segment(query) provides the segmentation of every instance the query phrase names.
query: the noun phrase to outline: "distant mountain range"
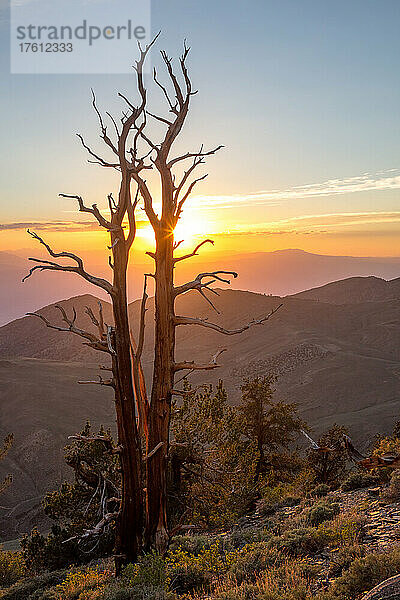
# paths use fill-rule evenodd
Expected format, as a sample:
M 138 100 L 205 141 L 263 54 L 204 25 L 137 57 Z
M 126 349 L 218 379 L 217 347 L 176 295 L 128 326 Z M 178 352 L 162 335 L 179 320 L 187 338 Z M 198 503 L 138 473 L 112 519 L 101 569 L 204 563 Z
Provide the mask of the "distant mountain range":
M 179 283 L 193 277 L 199 272 L 220 269 L 238 271 L 239 277 L 231 282 L 233 288 L 281 296 L 293 294 L 345 278 L 354 277 L 374 276 L 389 280 L 400 276 L 400 257 L 390 258 L 328 256 L 308 253 L 300 250 L 284 250 L 273 252 L 223 255 L 209 254 L 209 259 L 205 260 L 204 255 L 193 258 L 180 264 L 177 268 L 177 279 Z M 31 265 L 26 259 L 0 251 L 0 280 L 4 283 L 0 290 L 0 325 L 22 316 L 28 311 L 35 310 L 60 298 L 66 298 L 87 293 L 93 293 L 93 288 L 73 274 L 61 273 L 44 273 L 33 276 L 22 285 L 21 281 Z M 129 275 L 130 296 L 132 301 L 140 297 L 144 272 L 149 270 L 149 264 L 140 256 L 133 255 Z M 110 271 L 105 257 L 103 266 L 89 263 L 88 268 L 95 273 L 109 277 Z
M 208 361 L 218 348 L 227 348 L 220 358 L 221 369 L 191 376 L 192 383 L 224 381 L 232 403 L 237 400 L 243 377 L 273 373 L 278 374 L 277 397 L 298 403 L 300 412 L 314 428 L 316 435 L 335 422 L 346 425 L 357 444 L 367 445 L 375 434 L 389 431 L 400 416 L 400 279 L 386 280 L 376 277 L 351 277 L 284 298 L 229 289 L 221 290 L 216 303 L 222 315 L 216 315 L 198 294 L 190 293 L 180 298 L 177 306 L 178 314 L 204 317 L 232 329 L 255 318 L 260 318 L 283 301 L 283 306 L 270 321 L 235 336 L 224 336 L 203 327 L 183 327 L 178 330 L 177 359 Z M 2 462 L 0 474 L 14 472 L 14 482 L 0 503 L 11 510 L 0 510 L 0 538 L 14 538 L 37 522 L 46 528 L 46 522 L 38 507 L 40 498 L 44 492 L 55 488 L 68 473 L 62 458 L 62 448 L 66 445 L 68 436 L 80 430 L 88 418 L 95 425 L 115 426 L 111 391 L 97 386 L 78 386 L 78 379 L 95 379 L 99 363 L 104 365 L 104 357 L 83 345 L 80 337 L 47 329 L 39 319 L 23 317 L 0 328 L 0 436 L 14 431 L 15 444 L 6 460 Z M 79 325 L 89 328 L 93 326 L 84 311 L 86 305 L 96 310 L 98 299 L 89 294 L 61 301 L 67 311 L 77 310 Z M 153 300 L 149 299 L 146 325 L 147 335 L 143 358 L 146 377 L 150 379 L 154 315 Z M 139 303 L 134 301 L 129 308 L 134 330 L 138 320 Z M 59 316 L 53 304 L 42 309 L 43 314 L 56 322 Z M 104 303 L 105 320 L 111 322 L 110 306 Z

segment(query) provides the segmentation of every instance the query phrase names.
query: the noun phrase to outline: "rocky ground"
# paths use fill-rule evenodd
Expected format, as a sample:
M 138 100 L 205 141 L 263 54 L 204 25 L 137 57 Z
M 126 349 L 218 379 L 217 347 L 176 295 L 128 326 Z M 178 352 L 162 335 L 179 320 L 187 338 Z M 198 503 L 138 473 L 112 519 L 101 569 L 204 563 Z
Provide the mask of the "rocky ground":
M 362 600 L 400 600 L 400 574 L 393 577 L 380 584 L 364 596 Z
M 333 492 L 332 496 L 336 497 L 340 505 L 343 512 L 356 511 L 360 514 L 364 514 L 366 519 L 365 530 L 366 532 L 362 543 L 372 551 L 384 551 L 400 544 L 400 503 L 395 503 L 389 504 L 382 501 L 380 497 L 381 488 L 377 487 L 364 490 L 358 490 L 351 492 Z
M 330 493 L 328 497 L 340 505 L 340 514 L 353 514 L 365 518 L 361 543 L 368 553 L 389 551 L 400 544 L 400 502 L 390 503 L 384 501 L 382 497 L 383 487 L 375 487 L 343 492 L 339 490 Z M 362 597 L 362 600 L 400 600 L 400 574 L 381 583 Z M 317 589 L 327 589 L 334 579 L 329 574 L 330 565 L 335 561 L 335 548 L 329 552 L 323 552 L 314 556 L 313 563 L 321 569 Z M 273 519 L 278 534 L 281 530 L 289 520 L 298 520 L 304 510 L 304 504 L 294 506 L 288 506 L 278 509 Z M 237 525 L 241 528 L 259 529 L 271 524 L 271 519 L 256 512 L 247 516 Z

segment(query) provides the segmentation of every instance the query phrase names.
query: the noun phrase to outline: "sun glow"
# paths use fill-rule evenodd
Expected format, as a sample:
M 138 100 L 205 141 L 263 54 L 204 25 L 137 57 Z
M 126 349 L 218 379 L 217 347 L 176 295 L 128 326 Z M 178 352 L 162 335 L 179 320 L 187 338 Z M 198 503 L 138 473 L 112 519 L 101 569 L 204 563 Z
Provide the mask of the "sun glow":
M 206 235 L 209 225 L 204 218 L 198 212 L 188 212 L 179 220 L 174 232 L 174 238 L 177 243 L 182 240 L 181 247 L 190 246 L 199 236 Z M 154 245 L 154 233 L 150 223 L 139 228 L 137 232 L 137 237 L 142 239 L 146 243 L 150 243 Z

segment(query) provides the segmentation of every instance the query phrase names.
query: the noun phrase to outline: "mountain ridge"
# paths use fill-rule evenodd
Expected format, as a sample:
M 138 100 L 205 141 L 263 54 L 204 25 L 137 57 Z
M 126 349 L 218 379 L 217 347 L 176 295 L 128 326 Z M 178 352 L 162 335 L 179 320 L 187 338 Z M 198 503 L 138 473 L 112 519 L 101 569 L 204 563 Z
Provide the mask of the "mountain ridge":
M 366 277 L 352 277 L 320 286 L 292 295 L 293 297 L 314 300 L 331 302 L 337 304 L 352 302 L 375 301 L 395 299 L 400 299 L 400 277 L 394 279 L 388 280 L 374 276 Z

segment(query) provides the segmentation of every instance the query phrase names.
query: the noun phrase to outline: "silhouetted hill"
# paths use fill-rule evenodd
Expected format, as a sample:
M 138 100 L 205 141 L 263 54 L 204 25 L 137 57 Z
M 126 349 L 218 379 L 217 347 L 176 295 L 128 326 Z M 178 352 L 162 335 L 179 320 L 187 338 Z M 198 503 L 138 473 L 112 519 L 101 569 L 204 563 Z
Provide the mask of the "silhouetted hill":
M 342 304 L 389 300 L 400 298 L 400 278 L 389 281 L 376 277 L 371 276 L 369 277 L 354 277 L 331 283 L 296 294 L 292 297 L 311 300 L 315 300 L 337 304 Z

